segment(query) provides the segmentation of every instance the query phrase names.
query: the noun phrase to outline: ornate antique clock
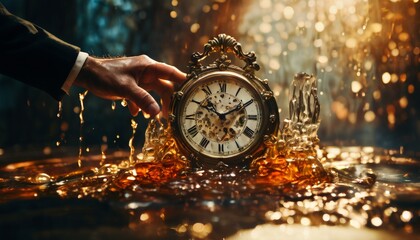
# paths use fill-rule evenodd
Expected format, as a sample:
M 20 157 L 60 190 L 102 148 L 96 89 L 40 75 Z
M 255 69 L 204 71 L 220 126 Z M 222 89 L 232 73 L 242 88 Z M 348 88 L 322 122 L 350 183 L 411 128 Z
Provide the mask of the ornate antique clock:
M 268 80 L 261 80 L 254 75 L 254 71 L 259 70 L 259 66 L 256 62 L 256 55 L 252 52 L 244 53 L 240 44 L 232 37 L 225 34 L 221 34 L 204 45 L 204 53 L 196 52 L 192 55 L 186 82 L 184 82 L 179 91 L 175 92 L 171 104 L 171 111 L 169 118 L 174 135 L 180 149 L 190 161 L 199 165 L 216 165 L 221 162 L 228 165 L 245 165 L 254 157 L 264 152 L 264 138 L 277 133 L 279 122 L 278 108 L 272 92 L 268 85 Z M 200 62 L 217 51 L 220 55 L 213 63 L 203 66 Z M 229 52 L 246 63 L 243 67 L 235 66 L 228 57 Z

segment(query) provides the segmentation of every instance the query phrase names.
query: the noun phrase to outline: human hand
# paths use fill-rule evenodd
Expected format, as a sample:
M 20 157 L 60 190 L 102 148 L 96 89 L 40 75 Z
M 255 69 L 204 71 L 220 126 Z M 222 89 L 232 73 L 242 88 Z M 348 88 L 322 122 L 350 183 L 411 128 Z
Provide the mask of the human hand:
M 157 102 L 147 91 L 154 91 L 161 97 L 162 105 L 162 115 L 167 118 L 169 104 L 174 88 L 174 83 L 182 83 L 186 78 L 186 74 L 174 67 L 154 60 L 145 55 L 139 56 L 127 57 L 103 59 L 92 57 L 88 57 L 74 83 L 77 86 L 83 87 L 99 97 L 112 100 L 125 99 L 127 100 L 130 112 L 134 117 L 141 110 L 153 117 L 159 113 L 160 108 Z

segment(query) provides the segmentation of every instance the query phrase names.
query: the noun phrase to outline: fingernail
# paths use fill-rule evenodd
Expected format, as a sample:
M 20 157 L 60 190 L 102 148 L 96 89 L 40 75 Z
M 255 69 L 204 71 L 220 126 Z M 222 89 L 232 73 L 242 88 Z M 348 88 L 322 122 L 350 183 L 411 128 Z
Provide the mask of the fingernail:
M 153 116 L 157 115 L 160 111 L 160 108 L 158 104 L 157 103 L 153 103 L 151 104 L 147 107 L 146 111 L 149 115 Z

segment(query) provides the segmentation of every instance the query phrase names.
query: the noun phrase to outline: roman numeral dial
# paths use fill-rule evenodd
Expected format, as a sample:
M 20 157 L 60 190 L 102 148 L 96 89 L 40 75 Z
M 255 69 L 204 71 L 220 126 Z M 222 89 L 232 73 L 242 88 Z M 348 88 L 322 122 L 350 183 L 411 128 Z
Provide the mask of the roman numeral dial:
M 218 158 L 222 159 L 232 156 L 238 156 L 255 145 L 258 139 L 261 139 L 261 128 L 263 120 L 262 106 L 260 92 L 256 91 L 249 83 L 231 78 L 217 78 L 215 77 L 205 81 L 199 82 L 188 92 L 184 93 L 182 108 L 178 117 L 181 133 L 186 142 L 184 145 L 188 146 L 196 155 L 211 158 Z

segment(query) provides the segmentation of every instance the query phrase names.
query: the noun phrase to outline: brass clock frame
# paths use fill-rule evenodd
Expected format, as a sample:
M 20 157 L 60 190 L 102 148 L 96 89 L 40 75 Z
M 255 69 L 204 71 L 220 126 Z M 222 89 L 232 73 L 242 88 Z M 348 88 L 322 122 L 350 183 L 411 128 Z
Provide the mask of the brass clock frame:
M 276 135 L 279 127 L 279 116 L 277 104 L 272 92 L 268 84 L 268 80 L 262 80 L 255 76 L 254 71 L 259 70 L 259 66 L 256 62 L 256 55 L 252 52 L 244 53 L 239 43 L 231 36 L 224 34 L 220 34 L 205 45 L 203 53 L 197 52 L 193 53 L 191 59 L 189 66 L 190 71 L 187 76 L 187 80 L 182 84 L 179 91 L 175 92 L 171 100 L 169 119 L 174 137 L 182 153 L 193 163 L 199 166 L 215 166 L 221 162 L 227 165 L 247 165 L 255 157 L 261 155 L 264 151 L 264 140 L 272 135 Z M 186 103 L 185 96 L 187 96 L 198 87 L 207 82 L 222 78 L 229 78 L 235 81 L 241 81 L 243 85 L 248 85 L 251 89 L 255 90 L 254 96 L 261 108 L 262 116 L 260 128 L 251 145 L 243 149 L 238 153 L 222 156 L 211 156 L 198 151 L 189 144 L 181 129 L 181 120 L 179 117 Z M 203 66 L 200 62 L 215 52 L 219 52 L 221 56 L 212 63 L 207 66 Z M 227 53 L 232 53 L 237 57 L 245 62 L 245 67 L 241 67 L 231 64 L 231 61 L 228 57 Z

